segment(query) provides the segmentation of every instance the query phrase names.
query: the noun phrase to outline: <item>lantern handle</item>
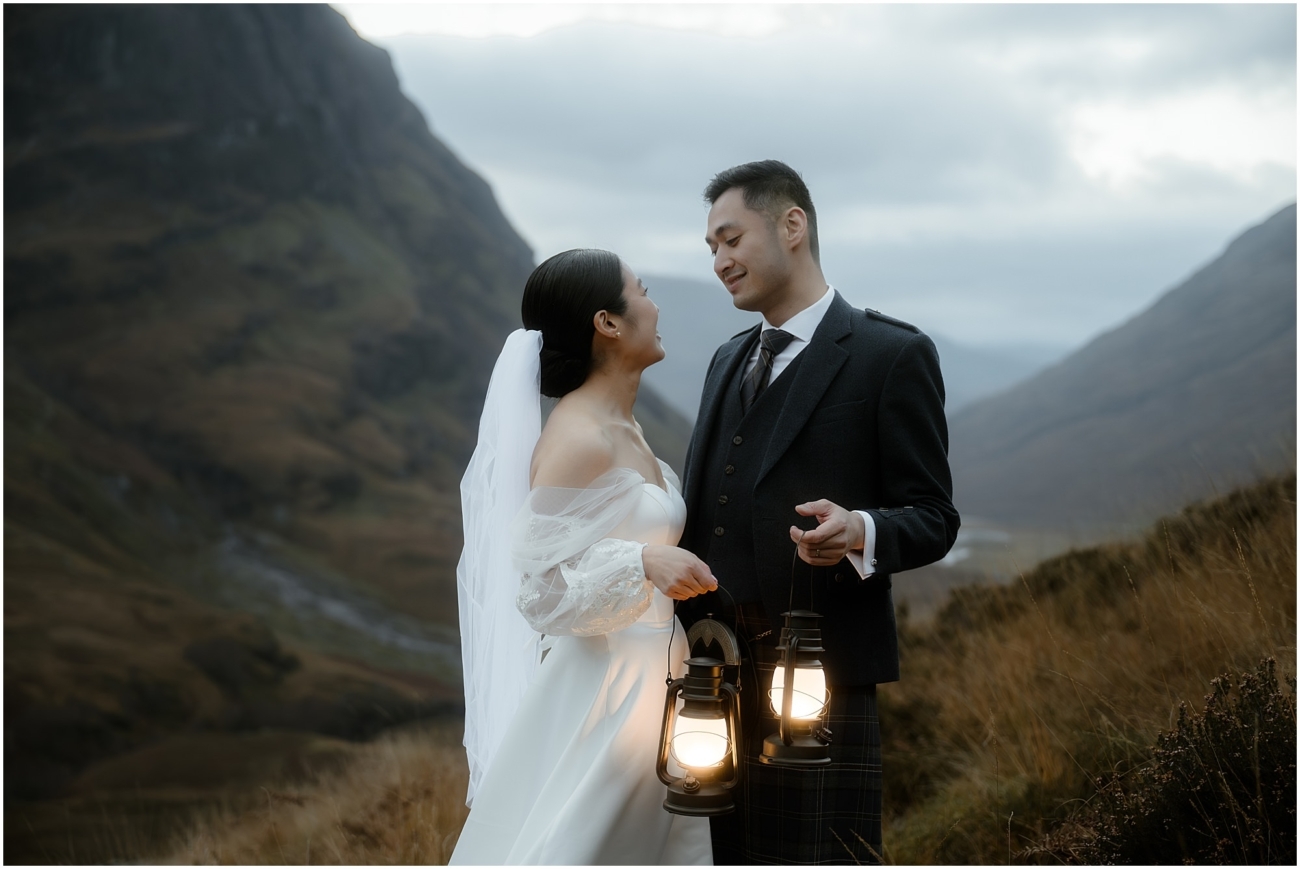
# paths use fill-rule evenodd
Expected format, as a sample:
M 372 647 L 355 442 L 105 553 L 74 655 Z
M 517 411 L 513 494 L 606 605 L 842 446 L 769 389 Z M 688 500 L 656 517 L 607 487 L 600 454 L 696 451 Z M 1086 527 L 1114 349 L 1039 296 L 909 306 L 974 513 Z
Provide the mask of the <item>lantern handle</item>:
M 668 642 L 667 657 L 667 670 L 665 682 L 666 685 L 671 685 L 673 681 L 672 670 L 672 644 L 675 637 L 675 632 L 677 621 L 676 615 L 677 601 L 673 599 L 673 611 L 672 626 Z M 688 647 L 688 657 L 690 652 Z
M 798 557 L 798 544 L 792 557 L 791 573 L 791 577 L 788 600 L 787 612 L 791 612 L 794 610 L 793 603 L 793 595 Z M 800 544 L 805 533 L 805 531 L 801 531 L 800 538 Z
M 671 682 L 666 693 L 665 706 L 660 740 L 659 757 L 656 766 L 657 776 L 664 785 L 671 786 L 675 783 L 675 779 L 667 774 L 667 765 L 672 729 L 672 724 L 676 714 L 676 701 L 685 682 L 685 678 L 680 678 Z
M 792 557 L 790 588 L 788 602 L 787 611 L 793 611 L 794 586 L 796 579 L 796 569 L 799 562 L 798 551 L 797 545 Z M 813 565 L 808 564 L 809 582 L 809 609 L 815 609 L 814 604 L 814 600 Z M 800 541 L 806 532 L 806 530 L 801 530 Z

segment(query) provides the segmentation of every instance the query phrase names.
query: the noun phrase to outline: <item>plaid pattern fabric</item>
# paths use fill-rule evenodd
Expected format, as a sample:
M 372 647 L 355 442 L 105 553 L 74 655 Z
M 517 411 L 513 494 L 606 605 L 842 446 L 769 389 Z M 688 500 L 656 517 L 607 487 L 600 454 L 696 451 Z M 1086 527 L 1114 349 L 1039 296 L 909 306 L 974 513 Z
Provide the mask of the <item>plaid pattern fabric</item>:
M 880 734 L 875 687 L 832 690 L 827 726 L 832 731 L 831 764 L 819 768 L 799 769 L 761 764 L 758 759 L 764 737 L 778 728 L 767 702 L 757 709 L 756 699 L 766 700 L 766 686 L 770 685 L 772 665 L 758 664 L 756 677 L 745 686 L 742 724 L 746 746 L 741 782 L 736 786 L 736 812 L 711 820 L 715 864 L 877 864 L 881 862 L 882 771 Z M 753 667 L 747 667 L 749 677 L 756 676 Z

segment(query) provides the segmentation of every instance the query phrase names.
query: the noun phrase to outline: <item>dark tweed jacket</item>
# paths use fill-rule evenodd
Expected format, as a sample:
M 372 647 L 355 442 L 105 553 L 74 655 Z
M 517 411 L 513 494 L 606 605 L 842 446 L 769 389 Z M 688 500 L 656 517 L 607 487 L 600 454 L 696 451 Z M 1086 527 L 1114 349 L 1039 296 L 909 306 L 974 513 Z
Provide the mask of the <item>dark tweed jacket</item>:
M 797 516 L 793 506 L 824 497 L 849 510 L 869 509 L 876 524 L 875 574 L 862 581 L 847 559 L 833 568 L 812 570 L 813 600 L 823 617 L 824 661 L 831 685 L 853 686 L 895 681 L 900 677 L 891 574 L 939 561 L 952 547 L 959 525 L 948 464 L 944 390 L 937 352 L 932 341 L 915 327 L 875 312 L 854 309 L 837 294 L 802 356 L 754 485 L 752 517 L 755 564 L 764 607 L 775 625 L 788 606 L 794 545 L 788 534 L 789 526 L 816 527 L 815 519 Z M 716 431 L 721 391 L 752 351 L 760 326 L 735 336 L 717 350 L 709 367 L 697 421 L 686 457 L 684 487 L 688 511 L 711 510 L 711 493 L 701 492 L 701 461 L 709 441 L 731 440 L 733 433 Z M 691 601 L 681 614 L 688 623 L 706 611 L 725 611 L 716 594 Z M 799 561 L 795 606 L 808 603 L 808 566 Z M 701 523 L 689 521 L 680 545 L 694 552 Z M 724 565 L 709 565 L 722 576 Z

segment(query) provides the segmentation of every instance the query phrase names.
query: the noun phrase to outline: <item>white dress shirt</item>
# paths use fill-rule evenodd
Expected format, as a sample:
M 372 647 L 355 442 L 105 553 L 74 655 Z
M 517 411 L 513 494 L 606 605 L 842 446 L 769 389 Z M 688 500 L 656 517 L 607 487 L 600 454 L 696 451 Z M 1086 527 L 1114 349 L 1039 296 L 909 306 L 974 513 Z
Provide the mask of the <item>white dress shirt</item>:
M 782 351 L 773 358 L 769 383 L 774 382 L 807 345 L 826 314 L 835 296 L 834 288 L 828 285 L 821 298 L 789 319 L 779 328 L 793 337 Z M 875 573 L 875 557 L 876 528 L 871 514 L 863 510 L 855 510 L 864 520 L 865 530 L 863 550 L 850 550 L 846 556 L 863 579 Z M 761 342 L 757 342 L 746 366 L 747 375 L 758 361 Z M 764 331 L 775 328 L 764 318 L 762 327 Z

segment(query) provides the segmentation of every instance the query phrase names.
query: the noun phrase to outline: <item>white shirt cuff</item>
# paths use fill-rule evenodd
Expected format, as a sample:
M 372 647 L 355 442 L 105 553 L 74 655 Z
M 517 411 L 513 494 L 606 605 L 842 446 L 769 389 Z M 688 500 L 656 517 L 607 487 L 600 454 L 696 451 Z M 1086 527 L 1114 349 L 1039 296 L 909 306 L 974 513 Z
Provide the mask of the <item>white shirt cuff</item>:
M 859 551 L 850 551 L 845 555 L 863 580 L 875 574 L 875 559 L 876 529 L 873 518 L 869 512 L 860 510 L 854 511 L 863 518 L 865 528 L 863 549 Z

